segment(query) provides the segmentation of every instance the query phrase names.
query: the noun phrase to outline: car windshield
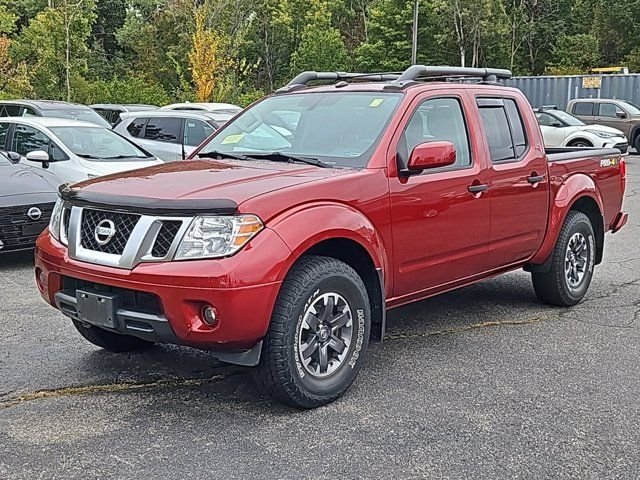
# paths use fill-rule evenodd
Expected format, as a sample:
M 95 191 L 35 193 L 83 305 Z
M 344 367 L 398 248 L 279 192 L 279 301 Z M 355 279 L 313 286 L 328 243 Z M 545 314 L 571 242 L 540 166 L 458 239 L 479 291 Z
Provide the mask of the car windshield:
M 42 115 L 46 117 L 50 117 L 70 119 L 90 122 L 104 127 L 111 128 L 111 125 L 100 115 L 92 109 L 79 107 L 78 108 L 48 109 L 42 110 Z
M 272 96 L 246 110 L 209 141 L 199 153 L 204 154 L 215 152 L 222 154 L 278 153 L 318 159 L 328 165 L 342 167 L 365 167 L 381 136 L 392 117 L 403 95 L 399 93 L 363 92 L 315 92 Z
M 581 126 L 585 125 L 585 123 L 568 113 L 560 110 L 554 110 L 556 111 L 548 112 L 552 115 L 558 118 L 563 121 L 570 126 Z
M 640 115 L 640 108 L 634 104 L 631 103 L 626 101 L 619 101 L 620 106 L 627 110 L 628 113 L 632 115 Z
M 4 155 L 4 153 L 0 152 L 0 166 L 3 165 L 9 165 L 13 163 Z
M 149 159 L 150 155 L 119 135 L 109 129 L 97 127 L 70 127 L 48 127 L 62 143 L 75 154 L 88 160 L 103 161 L 118 161 L 136 159 Z

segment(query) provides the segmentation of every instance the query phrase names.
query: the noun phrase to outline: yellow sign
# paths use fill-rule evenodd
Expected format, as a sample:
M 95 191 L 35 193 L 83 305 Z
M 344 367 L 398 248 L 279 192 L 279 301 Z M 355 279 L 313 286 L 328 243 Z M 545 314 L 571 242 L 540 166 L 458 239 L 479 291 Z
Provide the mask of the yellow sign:
M 220 144 L 235 144 L 239 142 L 243 138 L 245 134 L 243 133 L 239 133 L 241 134 L 237 134 L 229 135 L 222 140 Z
M 602 78 L 599 76 L 591 76 L 589 77 L 583 77 L 582 80 L 582 88 L 593 88 L 600 89 L 601 87 Z
M 369 106 L 372 108 L 375 108 L 379 106 L 383 103 L 384 99 L 378 98 L 377 98 L 373 100 L 372 101 Z

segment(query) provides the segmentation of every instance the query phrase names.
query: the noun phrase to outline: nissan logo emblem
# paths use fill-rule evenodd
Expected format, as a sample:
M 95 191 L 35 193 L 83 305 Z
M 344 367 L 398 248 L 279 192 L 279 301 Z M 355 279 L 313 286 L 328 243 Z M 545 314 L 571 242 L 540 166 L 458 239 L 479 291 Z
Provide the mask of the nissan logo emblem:
M 36 207 L 32 207 L 27 211 L 27 215 L 30 219 L 35 221 L 41 218 L 42 214 L 41 210 Z
M 116 233 L 115 225 L 113 221 L 108 219 L 104 219 L 98 223 L 95 229 L 94 234 L 95 239 L 99 245 L 104 245 L 108 243 L 113 237 Z

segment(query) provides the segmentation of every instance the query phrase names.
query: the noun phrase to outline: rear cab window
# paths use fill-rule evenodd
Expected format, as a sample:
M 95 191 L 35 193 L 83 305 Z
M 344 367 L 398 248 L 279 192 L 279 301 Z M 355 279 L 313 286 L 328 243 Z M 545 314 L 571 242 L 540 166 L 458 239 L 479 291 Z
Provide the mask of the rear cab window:
M 595 106 L 594 102 L 576 102 L 573 106 L 573 114 L 580 116 L 593 116 L 594 112 L 594 106 Z
M 481 119 L 488 145 L 492 163 L 517 161 L 524 155 L 528 148 L 528 143 L 523 120 L 516 102 L 512 98 L 480 97 L 477 102 Z

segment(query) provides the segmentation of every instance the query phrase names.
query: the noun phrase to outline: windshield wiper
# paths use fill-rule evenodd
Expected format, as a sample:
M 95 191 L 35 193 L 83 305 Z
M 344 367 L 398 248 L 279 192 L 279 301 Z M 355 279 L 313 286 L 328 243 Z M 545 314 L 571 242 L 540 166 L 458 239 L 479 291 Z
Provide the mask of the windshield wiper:
M 197 156 L 201 158 L 229 158 L 239 160 L 247 160 L 250 158 L 245 155 L 241 155 L 230 153 L 214 151 L 199 153 Z
M 329 164 L 318 159 L 313 157 L 302 156 L 294 155 L 282 152 L 273 152 L 264 154 L 256 153 L 252 153 L 249 155 L 253 158 L 265 159 L 273 161 L 282 161 L 291 163 L 294 162 L 298 162 L 307 164 L 312 165 L 323 168 L 333 168 L 333 165 Z
M 89 154 L 78 154 L 80 153 L 76 154 L 76 155 L 83 158 L 90 159 L 102 160 L 105 158 L 103 157 L 97 156 Z
M 128 155 L 116 155 L 118 156 L 105 157 L 101 157 L 102 159 L 107 160 L 113 160 L 131 158 L 138 158 L 140 159 L 151 158 L 152 156 L 129 155 Z

